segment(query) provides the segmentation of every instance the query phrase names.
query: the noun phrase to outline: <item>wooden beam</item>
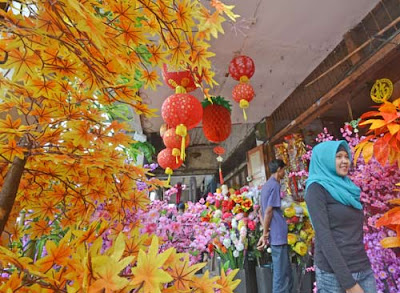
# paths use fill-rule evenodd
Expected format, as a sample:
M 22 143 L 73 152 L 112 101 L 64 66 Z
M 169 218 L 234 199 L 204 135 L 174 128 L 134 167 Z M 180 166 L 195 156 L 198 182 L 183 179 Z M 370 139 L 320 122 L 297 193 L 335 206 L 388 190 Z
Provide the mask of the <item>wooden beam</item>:
M 336 68 L 345 62 L 370 44 L 374 39 L 375 38 L 372 38 L 365 42 L 356 49 L 350 53 L 344 58 L 331 67 L 329 69 L 313 80 L 311 82 L 307 83 L 305 87 L 307 87 L 311 85 L 334 70 Z M 397 25 L 400 20 L 400 17 L 398 17 L 384 28 L 384 29 L 380 30 L 374 37 L 378 37 L 382 35 L 388 30 L 393 27 Z
M 273 143 L 277 141 L 283 136 L 291 132 L 305 121 L 316 117 L 322 113 L 321 109 L 329 102 L 350 88 L 355 82 L 359 82 L 364 77 L 376 73 L 376 65 L 380 68 L 390 62 L 395 57 L 400 57 L 400 52 L 397 47 L 400 42 L 400 35 L 396 35 L 393 40 L 385 45 L 344 79 L 316 102 L 313 105 L 292 121 L 285 127 L 277 133 L 271 138 L 270 143 Z

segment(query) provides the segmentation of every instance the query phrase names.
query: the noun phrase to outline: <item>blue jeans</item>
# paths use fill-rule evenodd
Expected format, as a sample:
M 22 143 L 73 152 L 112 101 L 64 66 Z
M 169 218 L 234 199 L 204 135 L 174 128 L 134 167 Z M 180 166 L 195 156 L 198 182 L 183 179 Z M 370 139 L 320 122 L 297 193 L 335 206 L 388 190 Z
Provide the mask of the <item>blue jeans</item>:
M 344 293 L 347 291 L 342 288 L 336 278 L 335 274 L 329 272 L 323 271 L 316 267 L 316 273 L 317 293 Z M 361 287 L 364 291 L 364 293 L 377 293 L 376 286 L 376 281 L 372 269 L 368 269 L 368 270 L 355 273 L 352 273 L 352 275 L 355 280 Z
M 273 272 L 273 293 L 290 293 L 292 290 L 293 282 L 292 275 L 291 262 L 290 264 L 288 245 L 271 245 L 272 254 Z

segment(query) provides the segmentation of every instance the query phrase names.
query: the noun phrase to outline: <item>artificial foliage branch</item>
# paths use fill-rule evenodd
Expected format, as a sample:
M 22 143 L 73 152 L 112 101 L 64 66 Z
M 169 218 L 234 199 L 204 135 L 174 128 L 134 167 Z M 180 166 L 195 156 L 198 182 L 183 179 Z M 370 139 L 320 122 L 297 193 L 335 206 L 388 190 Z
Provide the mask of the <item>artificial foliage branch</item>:
M 223 33 L 222 24 L 227 17 L 234 20 L 233 7 L 214 0 L 206 7 L 200 1 L 186 0 L 131 0 L 113 1 L 42 0 L 26 1 L 2 1 L 0 13 L 0 111 L 7 114 L 0 117 L 0 202 L 7 205 L 5 211 L 0 210 L 0 245 L 0 291 L 15 290 L 34 292 L 139 292 L 160 292 L 167 287 L 174 293 L 175 280 L 168 266 L 184 257 L 171 252 L 158 254 L 158 240 L 147 235 L 132 235 L 139 223 L 133 223 L 128 231 L 122 231 L 119 224 L 125 220 L 128 214 L 147 208 L 149 192 L 165 183 L 151 177 L 150 169 L 133 165 L 126 150 L 135 142 L 129 134 L 130 128 L 123 120 L 126 112 L 124 105 L 139 114 L 152 118 L 157 110 L 148 107 L 139 94 L 141 88 L 156 89 L 161 83 L 157 68 L 165 64 L 174 68 L 196 70 L 202 76 L 203 84 L 215 85 L 211 64 L 210 38 Z M 198 280 L 193 277 L 188 280 L 193 291 L 203 286 L 218 287 L 214 278 L 205 277 Z M 101 251 L 102 235 L 106 230 L 110 232 L 111 248 Z M 154 275 L 145 275 L 149 268 L 154 271 Z M 152 262 L 143 261 L 150 255 Z M 101 225 L 94 221 L 101 219 Z

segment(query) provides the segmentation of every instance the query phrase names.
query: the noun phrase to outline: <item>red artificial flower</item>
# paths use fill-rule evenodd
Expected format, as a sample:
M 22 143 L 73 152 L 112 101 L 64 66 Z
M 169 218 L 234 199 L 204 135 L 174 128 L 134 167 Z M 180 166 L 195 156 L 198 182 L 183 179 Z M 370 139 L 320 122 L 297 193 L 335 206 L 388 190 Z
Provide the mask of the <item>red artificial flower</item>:
M 221 201 L 217 200 L 215 202 L 215 206 L 216 208 L 220 208 L 221 204 Z

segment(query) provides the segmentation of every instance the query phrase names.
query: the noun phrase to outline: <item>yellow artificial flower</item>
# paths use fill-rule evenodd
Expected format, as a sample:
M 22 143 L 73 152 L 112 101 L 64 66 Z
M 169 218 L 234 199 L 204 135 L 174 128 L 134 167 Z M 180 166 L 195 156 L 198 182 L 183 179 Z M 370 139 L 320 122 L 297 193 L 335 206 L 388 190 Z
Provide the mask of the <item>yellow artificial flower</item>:
M 234 215 L 235 214 L 238 214 L 242 212 L 242 209 L 240 204 L 236 204 L 232 211 Z
M 300 233 L 300 238 L 304 239 L 305 241 L 308 237 L 307 233 L 303 230 L 301 230 Z
M 288 230 L 291 231 L 293 231 L 295 227 L 295 224 L 291 223 L 288 225 Z
M 303 215 L 307 217 L 309 217 L 309 215 L 307 207 L 306 202 L 301 202 L 300 205 L 303 209 Z
M 297 242 L 293 249 L 295 252 L 301 256 L 304 256 L 307 252 L 308 250 L 307 245 L 303 242 Z
M 287 235 L 288 240 L 288 244 L 290 245 L 294 245 L 297 241 L 297 235 L 293 233 L 288 233 L 288 237 Z
M 163 284 L 171 282 L 173 278 L 161 268 L 172 252 L 171 248 L 162 253 L 158 253 L 159 245 L 158 238 L 154 235 L 147 254 L 142 250 L 139 251 L 138 259 L 137 264 L 132 270 L 133 277 L 132 281 L 132 285 L 137 286 L 142 286 L 145 293 L 160 293 Z
M 284 216 L 288 218 L 290 218 L 296 215 L 296 212 L 294 207 L 288 207 L 290 208 L 285 208 L 284 212 Z
M 225 274 L 225 270 L 221 270 L 221 277 L 217 280 L 217 284 L 221 286 L 220 291 L 222 293 L 226 293 L 233 292 L 234 290 L 239 284 L 241 282 L 240 279 L 234 279 L 239 270 L 240 269 L 234 269 L 236 270 L 232 270 L 229 274 Z

